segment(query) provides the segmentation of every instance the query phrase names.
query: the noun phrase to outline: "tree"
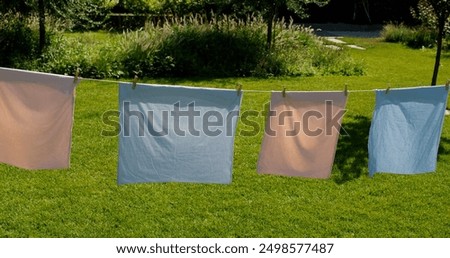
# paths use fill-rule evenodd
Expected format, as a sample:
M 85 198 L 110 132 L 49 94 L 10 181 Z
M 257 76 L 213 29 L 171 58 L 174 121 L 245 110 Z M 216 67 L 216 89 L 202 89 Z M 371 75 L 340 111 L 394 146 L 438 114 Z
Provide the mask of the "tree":
M 426 25 L 435 27 L 437 30 L 437 37 L 436 41 L 437 45 L 435 61 L 431 85 L 436 85 L 439 71 L 442 48 L 443 39 L 446 33 L 446 26 L 448 22 L 450 14 L 450 0 L 420 0 L 418 5 L 419 13 L 422 17 L 421 18 L 423 23 L 428 23 L 424 25 Z
M 45 4 L 44 0 L 38 0 L 36 5 L 35 1 L 29 0 L 21 0 L 17 1 L 11 0 L 3 0 L 0 4 L 0 13 L 16 13 L 22 15 L 27 16 L 33 13 L 37 7 L 38 12 L 39 22 L 39 47 L 38 49 L 41 53 L 45 45 L 46 41 L 45 20 Z
M 369 5 L 369 0 L 354 0 L 354 6 L 353 17 L 353 21 L 357 20 L 356 19 L 357 14 L 358 6 L 362 6 L 362 7 L 369 22 L 370 23 L 372 23 L 372 20 L 370 16 L 369 9 L 370 3 Z
M 440 60 L 442 48 L 442 42 L 445 35 L 445 25 L 449 17 L 450 13 L 450 0 L 427 0 L 432 7 L 436 16 L 437 20 L 438 33 L 437 38 L 437 46 L 435 63 L 431 85 L 436 85 L 438 74 L 440 64 Z
M 183 15 L 187 13 L 204 11 L 209 12 L 213 9 L 218 14 L 228 14 L 232 13 L 239 16 L 250 14 L 261 14 L 267 24 L 267 47 L 271 49 L 273 30 L 273 24 L 281 10 L 288 10 L 293 12 L 301 18 L 307 18 L 307 6 L 313 4 L 320 6 L 326 5 L 331 0 L 201 0 L 197 1 L 183 0 L 165 0 L 163 6 L 163 10 L 171 10 L 173 15 Z
M 46 38 L 45 19 L 45 5 L 44 0 L 38 0 L 38 6 L 39 26 L 39 53 L 42 53 L 46 43 Z
M 293 12 L 302 18 L 307 17 L 307 6 L 311 4 L 315 4 L 319 6 L 323 6 L 327 4 L 331 0 L 271 0 L 248 0 L 244 1 L 236 1 L 238 2 L 242 2 L 253 9 L 254 11 L 262 13 L 263 16 L 267 24 L 267 47 L 270 49 L 272 45 L 273 24 L 277 17 L 278 12 L 281 8 L 285 8 Z

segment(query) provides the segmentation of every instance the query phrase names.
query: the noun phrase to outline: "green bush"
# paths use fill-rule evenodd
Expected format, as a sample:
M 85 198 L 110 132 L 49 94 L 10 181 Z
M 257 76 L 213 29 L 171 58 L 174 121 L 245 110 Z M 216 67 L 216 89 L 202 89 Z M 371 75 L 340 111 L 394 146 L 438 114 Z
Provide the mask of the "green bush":
M 125 73 L 127 77 L 133 77 L 137 75 L 141 77 L 157 74 L 163 74 L 171 69 L 169 57 L 164 60 L 157 60 L 155 56 L 162 41 L 167 36 L 163 36 L 169 33 L 166 26 L 154 30 L 138 31 L 125 33 L 120 42 L 119 58 L 124 68 Z
M 310 29 L 297 26 L 292 23 L 286 24 L 282 21 L 275 25 L 273 49 L 268 50 L 266 46 L 266 26 L 260 17 L 250 17 L 244 21 L 227 17 L 217 20 L 208 20 L 195 16 L 170 20 L 162 24 L 149 24 L 143 29 L 120 34 L 106 33 L 61 34 L 54 36 L 51 44 L 38 62 L 33 63 L 34 69 L 48 72 L 72 74 L 80 67 L 82 77 L 105 78 L 133 77 L 137 74 L 140 78 L 147 77 L 201 76 L 207 77 L 274 76 L 288 75 L 299 76 L 326 75 L 361 75 L 364 71 L 362 64 L 352 59 L 346 51 L 326 48 L 321 41 Z
M 431 48 L 435 46 L 436 36 L 437 38 L 437 33 L 433 30 L 425 27 L 411 28 L 404 25 L 397 25 L 389 24 L 384 26 L 382 32 L 382 36 L 386 42 L 402 43 L 412 48 L 420 48 L 424 47 Z
M 203 75 L 218 76 L 246 76 L 251 75 L 252 70 L 267 53 L 264 43 L 265 38 L 264 29 L 260 22 L 251 21 L 246 24 L 230 19 L 225 19 L 220 21 L 209 23 L 201 23 L 184 20 L 172 25 L 172 33 L 165 38 L 155 55 L 155 60 L 173 60 L 171 69 L 162 74 L 154 74 L 157 76 L 199 76 Z
M 323 46 L 321 40 L 309 29 L 297 26 L 292 23 L 287 24 L 282 21 L 276 24 L 273 48 L 269 51 L 266 47 L 266 25 L 260 17 L 248 17 L 245 21 L 231 18 L 226 16 L 219 20 L 206 21 L 199 16 L 191 16 L 180 19 L 174 19 L 162 25 L 149 24 L 144 30 L 127 34 L 124 45 L 128 45 L 123 53 L 124 67 L 129 76 L 138 73 L 149 77 L 162 76 L 264 76 L 330 74 L 359 75 L 363 73 L 362 64 L 355 62 L 344 50 L 330 50 Z M 320 63 L 319 59 L 327 59 L 327 64 Z M 330 54 L 330 57 L 323 57 Z
M 106 4 L 104 0 L 73 0 L 60 3 L 50 2 L 49 10 L 54 18 L 58 19 L 65 24 L 65 31 L 89 31 L 98 30 L 104 28 L 105 24 L 109 17 L 110 7 Z
M 419 27 L 413 31 L 413 33 L 406 43 L 406 45 L 412 48 L 420 48 L 424 47 L 431 48 L 435 46 L 437 37 L 437 33 L 434 31 L 430 29 L 423 27 Z
M 53 36 L 51 44 L 47 49 L 38 62 L 36 62 L 34 69 L 49 72 L 61 74 L 69 74 L 73 75 L 77 69 L 80 69 L 81 76 L 92 78 L 118 78 L 123 77 L 122 66 L 117 57 L 117 40 L 109 35 L 98 40 L 100 33 L 85 33 L 83 34 L 74 34 L 77 36 L 67 37 L 62 34 Z M 98 41 L 101 43 L 94 43 Z
M 400 25 L 389 24 L 384 26 L 381 35 L 384 39 L 387 42 L 398 43 L 402 43 L 406 42 L 412 37 L 413 31 L 412 29 L 402 24 Z
M 32 60 L 38 56 L 39 36 L 38 30 L 31 27 L 28 21 L 16 15 L 10 14 L 5 14 L 0 22 L 0 66 L 13 67 L 23 66 L 23 64 Z
M 274 55 L 277 59 L 276 65 L 280 70 L 280 74 L 285 75 L 303 76 L 322 75 L 342 75 L 346 76 L 353 75 L 364 75 L 364 65 L 360 62 L 356 61 L 350 57 L 345 50 L 331 49 L 323 45 L 323 41 L 314 34 L 312 29 L 296 25 L 291 21 L 288 25 L 283 22 L 276 24 L 274 51 Z

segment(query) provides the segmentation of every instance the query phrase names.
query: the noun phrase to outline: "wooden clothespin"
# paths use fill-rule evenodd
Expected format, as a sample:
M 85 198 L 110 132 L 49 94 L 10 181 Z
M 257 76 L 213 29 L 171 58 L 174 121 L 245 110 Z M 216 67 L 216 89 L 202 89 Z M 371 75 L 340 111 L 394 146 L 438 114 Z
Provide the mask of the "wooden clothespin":
M 346 83 L 345 85 L 344 92 L 345 96 L 348 96 L 348 87 Z
M 385 94 L 388 94 L 390 90 L 391 86 L 390 82 L 389 84 L 388 82 L 388 86 L 385 92 Z
M 286 96 L 286 89 L 284 86 L 283 88 L 282 95 L 284 99 Z
M 448 79 L 445 85 L 447 92 L 449 89 L 450 83 L 450 79 Z
M 136 74 L 133 80 L 132 89 L 134 90 L 135 89 L 137 85 L 138 77 Z
M 242 91 L 242 84 L 238 83 L 237 86 L 237 95 L 240 96 Z

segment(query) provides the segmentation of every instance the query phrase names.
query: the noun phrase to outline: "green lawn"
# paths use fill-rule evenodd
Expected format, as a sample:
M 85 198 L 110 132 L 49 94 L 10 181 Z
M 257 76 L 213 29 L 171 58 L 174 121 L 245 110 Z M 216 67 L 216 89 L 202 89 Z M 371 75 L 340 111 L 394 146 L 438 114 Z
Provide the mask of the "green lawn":
M 101 116 L 106 110 L 116 110 L 118 106 L 118 88 L 116 84 L 83 81 L 77 89 L 71 168 L 67 170 L 26 171 L 6 165 L 0 165 L 0 237 L 236 237 L 446 237 L 450 237 L 450 121 L 446 117 L 440 148 L 436 173 L 408 176 L 377 173 L 372 179 L 368 177 L 367 160 L 367 144 L 370 121 L 374 106 L 374 92 L 350 93 L 347 112 L 343 126 L 351 136 L 340 137 L 331 179 L 322 180 L 263 175 L 256 174 L 256 164 L 263 133 L 250 137 L 238 135 L 235 142 L 233 181 L 231 185 L 217 185 L 174 183 L 150 183 L 118 186 L 116 182 L 118 146 L 118 138 L 100 137 L 102 129 L 112 129 L 102 123 Z M 412 50 L 398 44 L 384 43 L 377 39 L 345 39 L 368 48 L 366 51 L 350 50 L 353 57 L 366 62 L 366 75 L 359 77 L 328 76 L 324 77 L 256 79 L 252 78 L 152 80 L 147 82 L 230 88 L 241 82 L 244 90 L 280 90 L 285 87 L 289 90 L 343 90 L 346 83 L 350 90 L 383 88 L 427 85 L 431 80 L 434 57 L 434 50 Z M 254 109 L 261 110 L 271 94 L 246 92 L 244 96 L 242 110 Z M 444 59 L 438 82 L 442 85 L 450 75 L 450 59 L 448 55 Z M 242 124 L 238 124 L 238 134 L 247 128 Z M 259 126 L 263 127 L 264 118 L 258 118 Z

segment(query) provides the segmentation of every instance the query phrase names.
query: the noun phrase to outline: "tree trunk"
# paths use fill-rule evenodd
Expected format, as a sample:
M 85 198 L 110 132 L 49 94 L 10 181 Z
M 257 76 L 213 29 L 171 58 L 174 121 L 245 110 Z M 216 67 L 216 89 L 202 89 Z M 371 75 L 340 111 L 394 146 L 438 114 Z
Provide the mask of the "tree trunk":
M 273 25 L 275 18 L 277 10 L 277 7 L 275 2 L 268 8 L 270 8 L 267 14 L 267 41 L 266 43 L 267 49 L 271 49 L 272 48 L 273 36 Z
M 44 0 L 39 0 L 38 2 L 39 22 L 39 52 L 42 53 L 46 43 L 46 39 L 45 20 L 45 9 Z
M 267 23 L 267 41 L 266 43 L 267 49 L 271 49 L 272 41 L 273 22 L 273 20 L 272 18 L 268 18 Z
M 438 73 L 440 65 L 440 60 L 442 48 L 442 44 L 444 33 L 444 28 L 446 19 L 444 19 L 440 18 L 439 21 L 438 27 L 437 44 L 436 56 L 435 63 L 432 80 L 431 84 L 432 86 L 436 85 L 437 81 Z
M 369 11 L 369 0 L 363 0 L 362 3 L 364 10 L 368 19 L 369 23 L 372 23 Z

